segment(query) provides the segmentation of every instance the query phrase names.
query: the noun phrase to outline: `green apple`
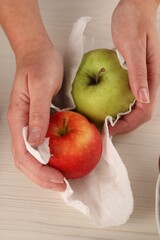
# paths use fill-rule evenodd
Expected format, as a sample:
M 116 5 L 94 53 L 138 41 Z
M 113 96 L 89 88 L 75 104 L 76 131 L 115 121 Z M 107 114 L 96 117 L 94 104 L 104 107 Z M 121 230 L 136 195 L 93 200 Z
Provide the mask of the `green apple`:
M 117 114 L 125 112 L 129 109 L 129 105 L 134 101 L 134 97 L 130 88 L 127 70 L 123 69 L 120 64 L 115 51 L 107 49 L 95 49 L 84 54 L 82 60 L 75 77 L 74 81 L 72 85 L 72 96 L 74 100 L 76 106 L 75 110 L 85 116 L 98 126 L 103 125 L 106 116 L 111 116 L 116 119 Z

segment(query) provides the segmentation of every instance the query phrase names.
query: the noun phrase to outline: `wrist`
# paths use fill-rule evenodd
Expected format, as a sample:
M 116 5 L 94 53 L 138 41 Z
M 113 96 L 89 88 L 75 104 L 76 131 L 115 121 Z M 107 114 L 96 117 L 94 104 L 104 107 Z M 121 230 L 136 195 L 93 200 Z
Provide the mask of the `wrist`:
M 38 4 L 38 0 L 25 0 L 21 1 L 17 0 L 4 0 L 0 2 L 0 20 L 2 27 L 4 30 L 15 54 L 16 55 L 28 53 L 36 51 L 39 51 L 42 47 L 47 48 L 53 45 L 52 44 L 45 29 L 44 25 L 42 21 Z
M 118 5 L 122 7 L 122 9 L 125 9 L 129 15 L 131 11 L 133 15 L 133 13 L 142 19 L 144 16 L 147 19 L 154 19 L 155 22 L 156 20 L 157 12 L 160 1 L 160 0 L 148 0 L 144 1 L 140 0 L 120 0 Z
M 17 58 L 33 54 L 37 54 L 35 53 L 40 52 L 53 48 L 54 47 L 51 41 L 48 36 L 41 36 L 39 35 L 35 37 L 30 37 L 26 39 L 24 39 L 15 46 L 13 50 L 14 50 L 15 56 Z

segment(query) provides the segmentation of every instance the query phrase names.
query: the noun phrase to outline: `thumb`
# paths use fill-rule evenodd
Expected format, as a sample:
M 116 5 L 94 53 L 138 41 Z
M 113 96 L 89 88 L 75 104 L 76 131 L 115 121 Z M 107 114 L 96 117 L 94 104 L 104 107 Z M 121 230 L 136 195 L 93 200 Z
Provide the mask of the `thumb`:
M 150 102 L 148 85 L 147 76 L 147 69 L 146 58 L 146 54 L 145 50 L 141 50 L 137 48 L 128 48 L 128 51 L 124 51 L 122 54 L 126 62 L 128 70 L 129 80 L 132 91 L 137 101 L 141 103 L 148 103 Z
M 52 98 L 53 97 L 48 95 L 50 94 L 44 91 L 46 90 L 41 89 L 41 91 L 38 91 L 36 88 L 36 91 L 31 91 L 35 93 L 33 94 L 31 94 L 30 97 L 30 104 L 29 119 L 29 123 L 28 142 L 33 146 L 37 146 L 43 142 L 48 128 L 50 115 L 50 106 Z

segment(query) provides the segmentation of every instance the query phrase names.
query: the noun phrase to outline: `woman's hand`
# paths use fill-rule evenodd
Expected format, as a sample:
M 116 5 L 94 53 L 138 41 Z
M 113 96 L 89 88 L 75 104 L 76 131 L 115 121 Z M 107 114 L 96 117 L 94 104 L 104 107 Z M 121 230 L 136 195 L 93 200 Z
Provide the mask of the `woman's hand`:
M 17 67 L 10 102 L 8 113 L 9 127 L 10 125 L 12 144 L 13 154 L 16 166 L 23 172 L 33 181 L 42 187 L 49 188 L 61 191 L 65 189 L 64 177 L 59 171 L 48 166 L 49 165 L 44 166 L 31 156 L 29 152 L 26 150 L 22 136 L 22 128 L 29 124 L 28 140 L 32 146 L 37 146 L 43 142 L 48 128 L 50 112 L 50 106 L 52 98 L 58 91 L 61 87 L 63 75 L 63 65 L 60 53 L 52 46 L 46 48 L 41 46 L 40 50 L 31 52 L 24 54 L 20 52 L 16 57 Z
M 160 46 L 156 24 L 156 14 L 158 6 L 159 1 L 151 0 L 144 1 L 138 0 L 121 0 L 115 10 L 112 17 L 112 33 L 113 39 L 115 46 L 119 51 L 122 55 L 126 62 L 128 70 L 130 85 L 134 95 L 137 101 L 131 113 L 127 115 L 120 119 L 114 127 L 110 127 L 110 134 L 113 135 L 117 134 L 126 133 L 136 128 L 147 121 L 151 119 L 152 114 L 156 98 L 156 94 L 160 83 Z
M 29 125 L 28 141 L 35 147 L 43 142 L 48 128 L 50 109 L 50 104 L 53 96 L 57 93 L 61 86 L 63 75 L 63 65 L 61 55 L 53 46 L 43 24 L 37 0 L 4 0 L 0 2 L 0 23 L 6 34 L 16 57 L 16 71 L 15 78 L 11 95 L 10 104 L 8 112 L 8 117 L 11 134 L 13 154 L 16 166 L 21 170 L 32 180 L 41 186 L 47 188 L 55 189 L 61 191 L 65 189 L 64 177 L 60 172 L 46 165 L 46 166 L 41 164 L 26 150 L 22 136 L 22 128 Z

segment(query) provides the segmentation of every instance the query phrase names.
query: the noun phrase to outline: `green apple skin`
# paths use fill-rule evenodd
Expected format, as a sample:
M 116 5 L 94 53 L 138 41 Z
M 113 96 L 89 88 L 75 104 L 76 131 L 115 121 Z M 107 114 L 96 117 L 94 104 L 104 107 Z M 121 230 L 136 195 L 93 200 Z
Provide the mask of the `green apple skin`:
M 75 77 L 74 81 L 72 85 L 72 96 L 74 100 L 76 106 L 75 110 L 85 116 L 98 126 L 103 125 L 106 116 L 111 116 L 116 119 L 117 114 L 125 112 L 129 110 L 129 105 L 134 101 L 134 97 L 130 88 L 127 71 L 122 68 L 120 64 L 115 51 L 107 49 L 95 49 L 84 54 L 80 65 Z

